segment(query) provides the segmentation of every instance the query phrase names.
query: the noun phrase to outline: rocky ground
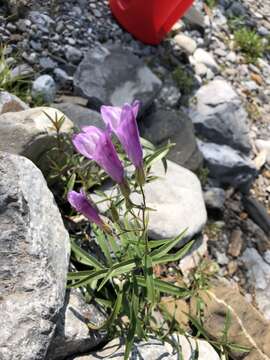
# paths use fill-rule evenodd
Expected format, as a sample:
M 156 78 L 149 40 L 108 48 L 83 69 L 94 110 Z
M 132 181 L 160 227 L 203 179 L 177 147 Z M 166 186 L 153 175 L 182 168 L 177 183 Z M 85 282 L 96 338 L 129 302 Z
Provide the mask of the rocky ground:
M 64 132 L 69 133 L 73 125 L 77 127 L 90 124 L 101 126 L 101 119 L 97 111 L 102 103 L 122 104 L 137 98 L 142 101 L 139 125 L 142 136 L 158 145 L 171 141 L 177 144 L 168 158 L 176 163 L 169 166 L 168 177 L 148 189 L 147 196 L 161 209 L 150 222 L 151 238 L 176 236 L 180 230 L 188 226 L 187 237 L 198 236 L 197 244 L 189 257 L 167 269 L 157 269 L 162 275 L 173 278 L 178 271 L 186 272 L 203 257 L 214 260 L 219 266 L 218 274 L 239 287 L 246 300 L 260 310 L 266 319 L 270 319 L 270 153 L 270 6 L 267 2 L 250 0 L 236 1 L 227 0 L 196 2 L 197 12 L 191 12 L 176 24 L 166 39 L 159 46 L 149 46 L 137 41 L 117 24 L 110 12 L 107 1 L 81 0 L 68 1 L 27 2 L 17 9 L 0 6 L 0 43 L 6 45 L 5 54 L 14 76 L 26 73 L 32 85 L 28 96 L 32 105 L 49 104 L 63 112 L 71 121 L 66 123 Z M 27 156 L 42 168 L 42 155 L 50 146 L 51 129 L 41 110 L 32 109 L 7 93 L 1 93 L 0 150 Z M 236 31 L 245 27 L 255 30 L 260 36 L 264 49 L 253 62 L 247 61 L 247 56 L 236 44 Z M 268 358 L 269 354 L 266 349 L 262 358 L 259 350 L 252 359 Z M 190 169 L 199 176 L 203 192 L 196 176 L 184 168 Z M 94 346 L 103 339 L 93 337 Z M 79 337 L 76 346 L 83 346 L 83 340 Z M 23 111 L 11 115 L 9 111 Z M 206 224 L 206 204 L 208 219 Z M 53 359 L 59 355 L 49 355 Z M 251 326 L 247 324 L 248 334 Z

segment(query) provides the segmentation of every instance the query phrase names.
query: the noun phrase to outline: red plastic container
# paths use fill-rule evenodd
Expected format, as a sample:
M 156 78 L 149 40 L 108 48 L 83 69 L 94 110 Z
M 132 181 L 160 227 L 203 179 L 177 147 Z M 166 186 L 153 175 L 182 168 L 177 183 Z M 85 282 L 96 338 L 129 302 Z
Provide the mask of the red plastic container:
M 158 44 L 171 29 L 178 19 L 182 17 L 192 4 L 194 0 L 110 0 L 110 4 L 112 12 L 118 21 L 124 28 L 138 39 L 145 43 L 154 45 Z

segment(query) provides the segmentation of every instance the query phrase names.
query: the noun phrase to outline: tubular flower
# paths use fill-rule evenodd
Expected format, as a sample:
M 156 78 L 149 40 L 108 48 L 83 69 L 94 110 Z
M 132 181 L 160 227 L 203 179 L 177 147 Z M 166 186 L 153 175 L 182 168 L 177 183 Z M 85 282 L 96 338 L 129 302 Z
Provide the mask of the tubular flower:
M 138 128 L 136 117 L 137 117 L 139 108 L 139 101 L 135 101 L 132 105 L 126 104 L 122 107 L 102 106 L 101 109 L 101 113 L 103 120 L 107 126 L 110 131 L 115 133 L 123 147 L 130 160 L 134 165 L 137 169 L 142 168 L 143 164 L 143 154 Z
M 103 131 L 93 126 L 84 127 L 82 132 L 78 134 L 73 137 L 73 143 L 77 151 L 89 159 L 96 161 L 106 172 L 113 180 L 120 184 L 124 183 L 124 169 L 121 162 L 118 157 L 117 153 L 109 135 L 107 131 Z
M 80 192 L 72 191 L 69 192 L 67 197 L 69 202 L 74 209 L 85 216 L 87 219 L 96 224 L 104 230 L 107 226 L 101 219 L 97 209 L 94 207 L 88 199 L 85 193 L 84 193 L 82 189 Z

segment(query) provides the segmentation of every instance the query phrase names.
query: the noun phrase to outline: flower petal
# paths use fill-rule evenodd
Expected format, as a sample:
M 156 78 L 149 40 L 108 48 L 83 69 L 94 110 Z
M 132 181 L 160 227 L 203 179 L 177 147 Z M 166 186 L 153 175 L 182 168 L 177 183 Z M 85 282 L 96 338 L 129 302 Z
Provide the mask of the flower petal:
M 120 123 L 122 109 L 121 107 L 103 106 L 101 108 L 101 115 L 103 120 L 107 126 L 111 131 L 116 131 Z
M 71 191 L 69 192 L 67 197 L 69 202 L 74 209 L 82 214 L 86 217 L 91 221 L 95 223 L 99 226 L 103 227 L 103 222 L 99 215 L 98 211 L 90 202 L 87 197 L 85 193 L 81 190 L 80 193 L 79 193 L 75 191 Z

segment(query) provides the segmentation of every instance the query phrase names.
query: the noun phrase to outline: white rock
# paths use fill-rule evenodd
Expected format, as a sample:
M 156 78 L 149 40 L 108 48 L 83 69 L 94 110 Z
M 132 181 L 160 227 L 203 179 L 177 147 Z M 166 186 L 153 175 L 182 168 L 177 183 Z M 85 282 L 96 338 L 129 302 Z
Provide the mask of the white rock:
M 161 341 L 154 339 L 150 339 L 146 342 L 135 343 L 132 353 L 132 359 L 137 360 L 155 360 L 159 359 L 176 360 L 180 358 L 178 354 L 169 343 L 165 342 L 164 345 Z M 220 360 L 220 358 L 212 346 L 204 340 L 196 340 L 190 337 L 186 337 L 183 335 L 174 335 L 174 339 L 180 346 L 183 360 L 192 359 L 193 355 L 198 347 L 198 360 Z M 76 360 L 91 360 L 104 359 L 123 360 L 125 348 L 123 342 L 118 339 L 114 339 L 101 350 L 88 356 L 77 357 Z
M 247 248 L 243 254 L 241 258 L 245 265 L 249 273 L 247 273 L 250 283 L 255 289 L 256 301 L 259 308 L 266 318 L 266 319 L 270 320 L 270 264 L 266 263 L 257 251 L 253 248 Z
M 193 56 L 196 62 L 202 63 L 209 68 L 215 72 L 218 72 L 219 70 L 219 66 L 211 54 L 203 49 L 199 48 L 194 52 Z
M 266 160 L 270 165 L 270 140 L 261 140 L 259 139 L 255 141 L 255 144 L 258 150 L 261 151 L 267 152 L 266 153 Z
M 208 69 L 207 66 L 202 63 L 198 62 L 199 63 L 195 63 L 195 71 L 197 75 L 202 76 L 206 75 Z
M 183 34 L 180 34 L 176 36 L 175 35 L 174 39 L 177 45 L 178 45 L 190 55 L 194 53 L 196 49 L 197 46 L 195 40 L 194 40 L 188 36 Z
M 231 51 L 226 57 L 227 60 L 233 63 L 235 63 L 237 59 L 236 53 Z
M 168 160 L 168 169 L 166 175 L 163 166 L 161 162 L 154 164 L 151 172 L 153 176 L 157 176 L 158 179 L 145 185 L 144 189 L 146 198 L 147 206 L 157 211 L 149 211 L 149 236 L 153 239 L 165 239 L 178 236 L 182 231 L 186 229 L 185 238 L 189 239 L 201 231 L 207 220 L 207 215 L 205 206 L 200 182 L 196 175 L 190 171 Z M 134 193 L 130 196 L 133 202 L 140 204 L 142 200 L 139 194 Z M 106 204 L 104 204 L 100 207 L 103 212 L 106 210 Z M 94 201 L 99 200 L 97 196 L 93 196 Z M 112 192 L 109 188 L 106 193 L 111 194 Z
M 186 238 L 190 238 L 201 231 L 207 220 L 207 216 L 200 182 L 196 175 L 190 171 L 172 162 L 168 162 L 168 169 L 165 175 L 162 163 L 158 163 L 154 165 L 152 171 L 154 176 L 158 176 L 159 179 L 150 183 L 145 186 L 146 199 L 149 207 L 158 210 L 150 212 L 149 229 L 149 234 L 151 238 L 155 239 L 175 237 L 182 231 L 187 228 Z
M 32 95 L 33 99 L 37 99 L 37 100 L 41 98 L 44 102 L 49 103 L 53 102 L 56 94 L 56 86 L 54 81 L 52 77 L 48 75 L 42 75 L 35 80 L 32 87 Z

